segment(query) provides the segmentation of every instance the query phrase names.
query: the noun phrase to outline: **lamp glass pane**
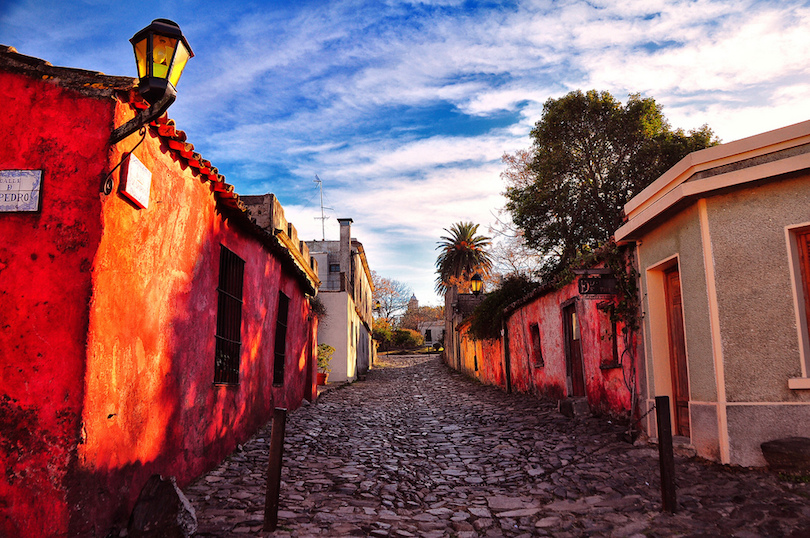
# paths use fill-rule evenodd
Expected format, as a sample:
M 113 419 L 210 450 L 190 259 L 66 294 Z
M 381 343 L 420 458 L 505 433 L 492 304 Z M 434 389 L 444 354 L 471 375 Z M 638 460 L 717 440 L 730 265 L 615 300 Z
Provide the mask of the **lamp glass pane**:
M 153 68 L 152 77 L 167 79 L 170 64 L 178 40 L 176 39 L 156 34 L 153 37 Z
M 134 49 L 136 61 L 138 76 L 140 78 L 147 76 L 146 70 L 147 62 L 147 47 L 148 37 L 145 37 L 134 44 Z
M 181 40 L 177 45 L 174 60 L 171 67 L 171 72 L 169 76 L 169 81 L 173 86 L 177 87 L 179 79 L 190 56 L 188 51 Z

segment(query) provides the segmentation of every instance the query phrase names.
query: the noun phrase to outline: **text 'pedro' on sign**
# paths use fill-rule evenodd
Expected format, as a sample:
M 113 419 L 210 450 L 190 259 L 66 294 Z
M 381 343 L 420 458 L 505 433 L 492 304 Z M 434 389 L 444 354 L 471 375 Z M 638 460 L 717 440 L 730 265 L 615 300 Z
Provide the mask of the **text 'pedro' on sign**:
M 0 212 L 37 212 L 40 208 L 40 196 L 42 176 L 42 170 L 0 170 Z
M 144 209 L 148 207 L 151 184 L 151 173 L 141 161 L 133 154 L 129 154 L 123 174 L 123 178 L 121 192 L 139 207 Z

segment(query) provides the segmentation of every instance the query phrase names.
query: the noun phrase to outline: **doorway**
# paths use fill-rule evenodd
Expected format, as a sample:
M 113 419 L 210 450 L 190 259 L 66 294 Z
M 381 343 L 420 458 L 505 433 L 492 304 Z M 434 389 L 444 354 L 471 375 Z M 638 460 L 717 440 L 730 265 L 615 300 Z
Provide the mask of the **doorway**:
M 585 391 L 584 368 L 583 370 L 580 330 L 576 310 L 576 302 L 563 307 L 563 324 L 565 343 L 566 369 L 568 390 L 570 397 L 583 397 L 586 395 Z
M 674 430 L 675 435 L 690 436 L 689 391 L 688 373 L 686 355 L 683 310 L 679 270 L 677 265 L 664 272 L 664 281 L 671 376 L 674 407 Z

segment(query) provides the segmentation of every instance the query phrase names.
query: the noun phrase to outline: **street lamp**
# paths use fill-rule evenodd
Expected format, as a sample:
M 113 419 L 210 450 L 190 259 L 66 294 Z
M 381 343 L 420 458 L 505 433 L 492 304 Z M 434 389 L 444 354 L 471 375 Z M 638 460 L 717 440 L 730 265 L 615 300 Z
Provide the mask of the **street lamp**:
M 123 125 L 113 131 L 111 138 L 113 144 L 120 141 L 163 114 L 176 99 L 176 86 L 188 59 L 194 55 L 178 24 L 168 19 L 154 19 L 150 25 L 136 33 L 130 40 L 134 50 L 139 79 L 138 91 L 151 106 Z
M 479 295 L 483 288 L 483 280 L 480 274 L 476 273 L 471 279 L 470 282 L 473 295 Z

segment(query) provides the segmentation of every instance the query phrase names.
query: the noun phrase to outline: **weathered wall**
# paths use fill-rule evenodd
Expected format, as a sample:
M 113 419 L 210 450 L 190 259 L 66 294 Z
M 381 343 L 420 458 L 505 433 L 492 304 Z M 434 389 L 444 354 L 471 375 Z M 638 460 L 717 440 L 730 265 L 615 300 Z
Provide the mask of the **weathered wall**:
M 504 367 L 502 359 L 503 353 L 502 343 L 500 339 L 486 340 L 476 340 L 469 335 L 469 321 L 465 321 L 458 329 L 460 339 L 461 359 L 461 371 L 467 375 L 476 378 L 484 384 L 493 385 L 505 388 L 506 384 Z
M 125 518 L 147 478 L 154 473 L 176 476 L 180 487 L 221 460 L 269 418 L 274 407 L 296 408 L 307 393 L 308 368 L 312 368 L 308 326 L 309 306 L 299 284 L 282 268 L 280 260 L 217 209 L 209 186 L 176 161 L 161 140 L 149 133 L 144 143 L 133 151 L 153 174 L 149 208 L 138 209 L 116 193 L 105 199 L 103 209 L 103 237 L 93 266 L 94 295 L 90 313 L 83 439 L 79 452 L 81 477 L 96 486 L 94 502 L 99 514 L 85 508 L 74 527 L 104 531 L 106 496 L 122 499 L 112 520 Z M 239 385 L 213 385 L 220 249 L 222 244 L 245 261 L 242 315 Z M 284 381 L 273 379 L 273 360 L 279 291 L 290 297 Z M 116 146 L 112 161 L 118 160 L 121 150 L 137 143 L 137 135 Z
M 114 172 L 115 190 L 108 197 L 99 193 L 105 175 L 140 138 L 136 133 L 110 150 L 108 141 L 113 123 L 117 126 L 133 115 L 128 105 L 115 108 L 113 98 L 82 95 L 53 86 L 47 79 L 0 73 L 0 101 L 5 104 L 1 120 L 0 169 L 43 169 L 42 211 L 34 214 L 0 214 L 0 309 L 4 330 L 0 332 L 0 462 L 6 471 L 0 479 L 0 536 L 105 536 L 112 525 L 123 525 L 141 488 L 151 473 L 176 476 L 181 486 L 218 462 L 269 418 L 275 406 L 293 409 L 313 394 L 317 328 L 300 280 L 257 237 L 245 231 L 244 221 L 219 211 L 209 183 L 204 181 L 151 129 L 134 154 L 153 172 L 149 208 L 138 209 L 118 193 L 120 171 Z M 245 260 L 239 385 L 213 385 L 220 244 Z M 280 290 L 290 298 L 284 382 L 272 378 L 278 295 Z
M 91 295 L 91 268 L 101 232 L 99 187 L 107 169 L 106 146 L 112 120 L 113 106 L 46 82 L 0 71 L 0 134 L 0 169 L 43 169 L 40 213 L 0 214 L 0 326 L 0 465 L 4 470 L 0 479 L 0 536 L 52 536 L 67 533 L 68 517 L 67 498 L 80 430 L 88 308 Z
M 630 354 L 625 354 L 621 323 L 617 327 L 619 356 L 624 358 L 620 364 L 613 361 L 612 327 L 607 313 L 596 306 L 606 298 L 595 298 L 579 297 L 576 280 L 561 289 L 547 292 L 519 308 L 509 316 L 508 321 L 511 382 L 514 390 L 531 393 L 554 399 L 561 399 L 568 396 L 566 377 L 565 341 L 561 306 L 573 298 L 580 327 L 582 356 L 587 400 L 591 408 L 596 412 L 620 416 L 628 415 L 631 404 L 630 389 L 625 385 L 624 376 L 631 378 Z M 543 362 L 539 363 L 534 357 L 529 326 L 536 322 L 539 328 Z
M 607 298 L 581 298 L 575 281 L 559 290 L 552 290 L 536 297 L 509 313 L 506 324 L 508 336 L 509 369 L 511 389 L 553 399 L 567 398 L 565 344 L 561 306 L 569 300 L 574 301 L 580 326 L 582 354 L 587 400 L 593 411 L 616 416 L 628 416 L 631 408 L 631 393 L 624 379 L 632 379 L 631 364 L 635 354 L 625 350 L 621 324 L 617 324 L 619 363 L 613 360 L 612 326 L 607 312 L 596 307 Z M 476 341 L 468 333 L 469 321 L 460 324 L 458 331 L 460 358 L 446 359 L 451 354 L 445 354 L 445 360 L 451 366 L 485 383 L 507 388 L 504 358 L 503 339 Z M 540 332 L 543 362 L 539 362 L 534 358 L 530 327 L 537 322 Z M 635 337 L 628 342 L 634 351 L 638 344 Z M 455 363 L 456 359 L 461 364 L 459 369 Z

